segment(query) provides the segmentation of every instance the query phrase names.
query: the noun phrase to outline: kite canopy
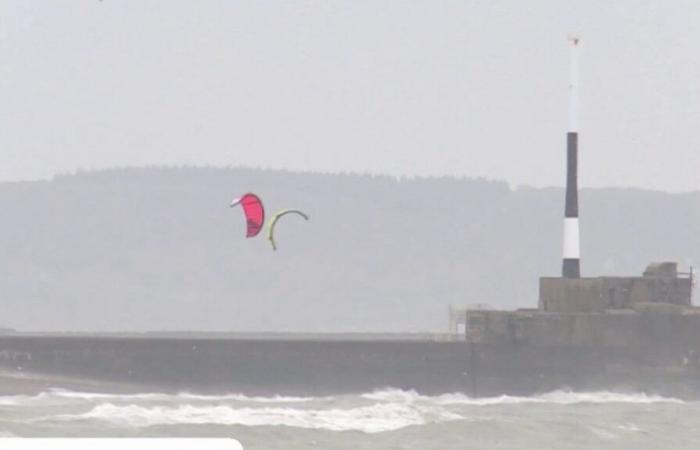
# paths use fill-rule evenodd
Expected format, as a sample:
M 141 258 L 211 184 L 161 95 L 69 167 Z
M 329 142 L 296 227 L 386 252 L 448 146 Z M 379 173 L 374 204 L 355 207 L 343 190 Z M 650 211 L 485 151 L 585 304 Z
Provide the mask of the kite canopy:
M 247 228 L 246 237 L 249 238 L 257 236 L 261 230 L 263 226 L 265 218 L 265 214 L 263 205 L 260 199 L 256 194 L 248 193 L 241 197 L 233 200 L 230 206 L 233 207 L 240 204 L 242 206 L 247 222 Z
M 309 220 L 309 218 L 306 214 L 301 211 L 292 209 L 284 209 L 274 214 L 270 221 L 269 219 L 267 233 L 268 231 L 268 239 L 272 246 L 273 250 L 276 250 L 276 244 L 274 238 L 274 231 L 277 221 L 282 217 L 289 214 L 294 214 L 298 215 L 302 217 L 306 220 Z

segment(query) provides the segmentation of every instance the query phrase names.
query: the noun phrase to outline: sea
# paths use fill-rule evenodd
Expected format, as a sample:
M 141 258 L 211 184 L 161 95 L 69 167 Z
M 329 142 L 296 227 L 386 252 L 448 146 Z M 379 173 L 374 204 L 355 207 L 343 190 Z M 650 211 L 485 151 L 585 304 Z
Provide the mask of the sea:
M 512 396 L 473 398 L 461 393 L 426 396 L 413 391 L 388 388 L 351 395 L 333 395 L 313 397 L 291 396 L 250 396 L 234 392 L 217 395 L 203 395 L 186 392 L 143 392 L 117 393 L 91 385 L 89 390 L 49 387 L 38 392 L 0 396 L 0 437 L 230 437 L 238 439 L 246 449 L 274 450 L 305 449 L 416 449 L 643 449 L 700 448 L 700 402 L 633 392 L 586 392 L 556 391 L 528 397 Z

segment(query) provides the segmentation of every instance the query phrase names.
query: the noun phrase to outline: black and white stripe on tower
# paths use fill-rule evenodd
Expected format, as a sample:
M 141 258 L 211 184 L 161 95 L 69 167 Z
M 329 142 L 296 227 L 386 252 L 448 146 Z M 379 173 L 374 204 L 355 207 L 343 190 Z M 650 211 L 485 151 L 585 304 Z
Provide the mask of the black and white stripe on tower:
M 577 49 L 579 44 L 579 38 L 575 36 L 569 36 L 570 52 L 570 76 L 569 93 L 570 97 L 569 128 L 567 134 L 567 168 L 564 227 L 563 257 L 562 276 L 566 278 L 580 278 L 580 253 L 579 230 L 577 165 L 578 157 L 578 71 Z

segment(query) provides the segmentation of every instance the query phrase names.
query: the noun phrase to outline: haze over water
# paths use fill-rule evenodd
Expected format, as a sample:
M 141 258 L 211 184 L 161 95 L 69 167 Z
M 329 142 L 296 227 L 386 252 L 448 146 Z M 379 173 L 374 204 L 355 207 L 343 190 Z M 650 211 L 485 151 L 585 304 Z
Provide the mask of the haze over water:
M 490 304 L 495 307 L 534 307 L 537 303 L 537 276 L 559 274 L 566 128 L 567 32 L 581 34 L 581 140 L 580 171 L 583 275 L 638 275 L 650 261 L 678 260 L 683 271 L 700 261 L 700 193 L 697 122 L 700 116 L 698 2 L 578 1 L 486 2 L 235 2 L 133 1 L 37 2 L 10 0 L 0 3 L 0 96 L 0 199 L 4 216 L 0 224 L 0 328 L 33 331 L 384 332 L 443 333 L 448 305 Z M 11 343 L 0 350 L 7 373 L 0 373 L 0 437 L 225 436 L 239 439 L 247 449 L 585 449 L 696 448 L 700 439 L 700 402 L 639 392 L 547 392 L 526 397 L 506 396 L 475 398 L 454 391 L 431 396 L 385 386 L 371 392 L 317 396 L 254 395 L 248 392 L 173 392 L 164 385 L 135 387 L 83 379 L 69 381 L 30 373 L 26 366 L 60 366 L 62 351 L 16 352 Z M 227 207 L 230 198 L 255 190 L 271 208 L 301 208 L 311 216 L 309 223 L 290 223 L 281 231 L 279 252 L 271 253 L 265 240 L 245 241 L 241 216 Z M 88 345 L 76 349 L 77 361 L 95 362 Z M 252 368 L 239 358 L 216 367 Z M 180 352 L 184 362 L 183 379 L 195 365 Z M 331 365 L 329 380 L 339 379 L 342 368 Z M 74 359 L 65 358 L 63 369 L 74 369 Z M 137 372 L 158 358 L 133 365 Z M 110 362 L 124 356 L 106 351 Z M 118 374 L 128 380 L 132 365 Z

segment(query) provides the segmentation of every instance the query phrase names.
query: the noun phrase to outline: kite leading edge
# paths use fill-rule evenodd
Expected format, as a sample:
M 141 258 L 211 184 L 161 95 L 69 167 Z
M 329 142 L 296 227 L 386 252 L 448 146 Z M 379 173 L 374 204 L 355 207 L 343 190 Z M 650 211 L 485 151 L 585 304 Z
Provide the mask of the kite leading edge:
M 303 212 L 299 210 L 291 209 L 284 209 L 274 214 L 268 222 L 267 229 L 267 237 L 270 242 L 272 246 L 273 250 L 276 250 L 276 243 L 274 237 L 274 233 L 275 227 L 279 219 L 284 216 L 290 214 L 294 214 L 298 215 L 302 217 L 306 220 L 309 220 L 309 217 Z

